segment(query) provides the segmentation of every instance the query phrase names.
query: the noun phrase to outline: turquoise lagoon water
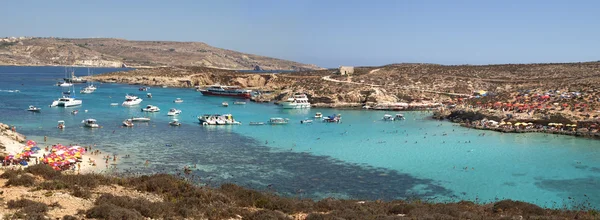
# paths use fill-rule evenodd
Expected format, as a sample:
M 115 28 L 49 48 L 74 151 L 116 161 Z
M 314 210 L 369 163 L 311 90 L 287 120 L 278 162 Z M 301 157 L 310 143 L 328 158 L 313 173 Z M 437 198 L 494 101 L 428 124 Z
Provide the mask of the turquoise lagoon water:
M 445 201 L 467 200 L 485 202 L 501 199 L 516 199 L 550 207 L 572 206 L 589 202 L 593 207 L 600 207 L 600 141 L 543 134 L 501 134 L 468 129 L 429 119 L 430 112 L 406 112 L 407 121 L 385 122 L 379 120 L 385 112 L 377 111 L 323 109 L 299 110 L 283 110 L 272 104 L 252 103 L 222 107 L 220 102 L 227 101 L 231 104 L 237 99 L 204 96 L 190 89 L 162 88 L 154 87 L 147 91 L 153 94 L 152 100 L 145 97 L 146 92 L 137 91 L 138 85 L 100 84 L 94 94 L 77 94 L 83 101 L 83 106 L 72 108 L 48 108 L 49 103 L 60 95 L 61 89 L 53 84 L 65 75 L 63 67 L 0 67 L 0 122 L 17 125 L 19 131 L 31 137 L 47 136 L 69 140 L 74 143 L 96 144 L 101 150 L 122 155 L 129 154 L 132 158 L 122 158 L 117 168 L 131 172 L 176 172 L 186 165 L 195 166 L 194 174 L 205 184 L 214 185 L 229 182 L 261 190 L 270 190 L 286 195 L 319 199 L 329 197 L 360 199 L 394 199 L 421 198 Z M 236 126 L 209 127 L 199 125 L 196 116 L 208 113 L 231 113 L 244 125 Z M 299 124 L 300 120 L 312 117 L 318 111 L 325 115 L 342 114 L 343 123 L 331 124 L 316 122 L 312 124 Z M 126 93 L 138 95 L 144 99 L 140 107 L 110 106 L 110 103 L 121 103 Z M 290 124 L 277 126 L 249 126 L 250 121 L 266 121 L 271 117 L 290 118 Z M 121 122 L 126 118 L 142 115 L 152 117 L 151 123 L 137 123 L 134 128 L 121 128 Z M 169 127 L 168 108 L 180 108 L 183 112 L 178 118 L 184 124 L 180 127 Z M 83 127 L 80 122 L 87 118 L 95 118 L 104 128 L 91 130 Z M 161 108 L 161 113 L 141 113 L 140 108 L 150 103 Z M 43 107 L 42 113 L 32 113 L 24 110 L 31 104 Z M 65 120 L 67 127 L 63 132 L 55 128 L 57 120 Z M 94 72 L 99 73 L 118 70 L 96 68 Z M 184 103 L 176 104 L 172 101 L 178 97 L 184 99 Z M 86 75 L 87 69 L 77 69 L 78 75 Z M 69 114 L 74 108 L 81 111 L 76 115 Z M 151 161 L 148 167 L 143 166 L 145 160 Z

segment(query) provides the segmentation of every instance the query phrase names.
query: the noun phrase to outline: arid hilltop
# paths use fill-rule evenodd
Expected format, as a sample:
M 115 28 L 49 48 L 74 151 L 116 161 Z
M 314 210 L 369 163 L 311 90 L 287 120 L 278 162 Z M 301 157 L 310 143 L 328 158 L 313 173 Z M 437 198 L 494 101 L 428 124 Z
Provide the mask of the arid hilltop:
M 318 66 L 262 56 L 249 54 L 213 47 L 207 44 L 199 42 L 146 41 L 131 41 L 122 39 L 100 38 L 77 39 L 57 38 L 5 38 L 0 40 L 0 65 L 72 65 L 91 66 L 120 67 L 124 64 L 131 67 L 184 66 L 199 66 L 226 69 L 246 70 L 253 69 L 257 66 L 266 70 L 302 70 L 319 69 Z

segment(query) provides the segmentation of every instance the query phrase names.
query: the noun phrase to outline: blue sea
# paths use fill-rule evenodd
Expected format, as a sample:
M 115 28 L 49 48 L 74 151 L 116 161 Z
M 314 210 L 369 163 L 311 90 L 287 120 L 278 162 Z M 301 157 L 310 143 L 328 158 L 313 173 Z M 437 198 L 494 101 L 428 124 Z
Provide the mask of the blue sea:
M 600 141 L 573 137 L 539 134 L 505 134 L 466 129 L 448 122 L 431 120 L 429 112 L 405 112 L 406 121 L 382 122 L 383 111 L 321 109 L 299 110 L 283 110 L 273 104 L 248 102 L 244 105 L 232 105 L 236 98 L 208 97 L 191 89 L 151 87 L 147 92 L 138 91 L 138 86 L 117 84 L 96 84 L 98 90 L 91 94 L 78 94 L 84 84 L 76 84 L 76 96 L 84 101 L 82 106 L 71 108 L 49 108 L 50 103 L 60 96 L 63 89 L 54 85 L 64 74 L 64 67 L 0 67 L 0 122 L 16 125 L 19 132 L 36 139 L 46 136 L 70 143 L 95 144 L 102 151 L 121 155 L 118 170 L 145 173 L 160 172 L 176 173 L 185 166 L 196 167 L 193 172 L 200 184 L 217 185 L 224 183 L 234 183 L 256 189 L 273 191 L 288 196 L 317 199 L 330 197 L 352 199 L 423 199 L 435 201 L 449 201 L 468 200 L 478 202 L 491 202 L 501 199 L 519 200 L 553 208 L 572 207 L 584 204 L 600 208 Z M 233 126 L 203 126 L 198 123 L 197 115 L 230 112 L 243 125 Z M 317 111 L 325 115 L 342 114 L 342 123 L 324 123 L 300 124 L 301 120 L 313 117 Z M 272 117 L 290 118 L 289 125 L 250 126 L 248 122 L 265 121 Z M 153 119 L 148 123 L 138 123 L 132 128 L 121 128 L 121 121 L 132 116 L 146 116 Z M 138 95 L 145 100 L 137 107 L 120 107 L 126 94 Z M 177 117 L 183 125 L 175 128 L 167 124 L 173 118 L 166 115 L 169 108 L 181 108 L 182 114 Z M 85 129 L 80 122 L 87 118 L 97 119 L 102 129 Z M 142 113 L 139 108 L 149 104 L 161 107 L 161 113 Z M 24 111 L 30 104 L 42 107 L 41 114 Z M 56 129 L 57 120 L 65 120 L 67 128 L 63 130 Z M 95 74 L 123 69 L 93 68 Z M 76 68 L 76 76 L 87 75 L 87 68 Z M 179 104 L 172 102 L 177 97 L 185 101 Z M 230 106 L 226 108 L 221 106 L 222 101 L 228 101 Z M 146 92 L 153 93 L 153 99 L 146 98 Z M 70 114 L 77 108 L 79 115 Z M 143 165 L 147 159 L 150 165 Z M 109 104 L 119 103 L 118 107 Z

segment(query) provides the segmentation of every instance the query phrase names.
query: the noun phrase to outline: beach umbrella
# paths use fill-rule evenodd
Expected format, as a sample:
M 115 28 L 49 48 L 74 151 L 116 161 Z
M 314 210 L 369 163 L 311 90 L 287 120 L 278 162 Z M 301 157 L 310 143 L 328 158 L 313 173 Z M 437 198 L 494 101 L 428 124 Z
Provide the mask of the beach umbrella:
M 512 122 L 508 122 L 505 124 L 512 125 Z
M 555 125 L 555 123 L 548 123 L 549 126 L 551 126 Z
M 534 125 L 533 124 L 532 122 L 530 122 L 526 124 L 530 125 Z
M 503 122 L 500 122 L 499 125 L 505 125 L 507 123 Z

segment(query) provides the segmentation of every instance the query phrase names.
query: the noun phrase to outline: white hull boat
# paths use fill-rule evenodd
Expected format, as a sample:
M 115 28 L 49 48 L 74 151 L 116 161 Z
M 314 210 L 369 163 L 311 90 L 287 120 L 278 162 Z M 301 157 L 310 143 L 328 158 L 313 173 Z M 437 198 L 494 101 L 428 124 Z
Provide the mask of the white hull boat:
M 176 116 L 180 114 L 181 114 L 181 110 L 175 109 L 173 108 L 172 110 L 171 108 L 167 114 L 169 116 Z
M 181 103 L 184 101 L 182 99 L 178 98 L 177 97 L 174 101 L 174 103 Z
M 306 95 L 304 94 L 296 94 L 292 97 L 287 99 L 288 100 L 279 104 L 285 109 L 299 109 L 310 108 L 311 106 Z
M 270 118 L 269 123 L 269 124 L 274 125 L 279 125 L 288 124 L 289 119 L 279 118 Z
M 141 109 L 141 111 L 146 112 L 159 112 L 160 110 L 157 106 L 150 105 L 146 106 L 147 107 Z
M 207 115 L 199 116 L 198 119 L 201 125 L 239 125 L 242 123 L 237 121 L 236 121 L 231 114 L 227 114 L 221 115 L 215 114 L 217 115 Z
M 142 117 L 134 117 L 130 120 L 138 122 L 147 122 L 151 120 L 150 118 Z
M 138 105 L 143 101 L 142 99 L 137 97 L 138 96 L 132 96 L 126 95 L 126 99 L 122 104 L 122 106 L 133 106 Z
M 34 112 L 40 112 L 41 110 L 42 109 L 34 106 L 29 106 L 27 110 L 27 111 Z
M 132 119 L 128 119 L 124 121 L 123 122 L 123 126 L 126 127 L 132 127 L 135 125 L 132 123 Z
M 84 126 L 91 128 L 99 128 L 100 126 L 98 125 L 96 120 L 94 119 L 87 119 L 81 122 L 85 125 Z

